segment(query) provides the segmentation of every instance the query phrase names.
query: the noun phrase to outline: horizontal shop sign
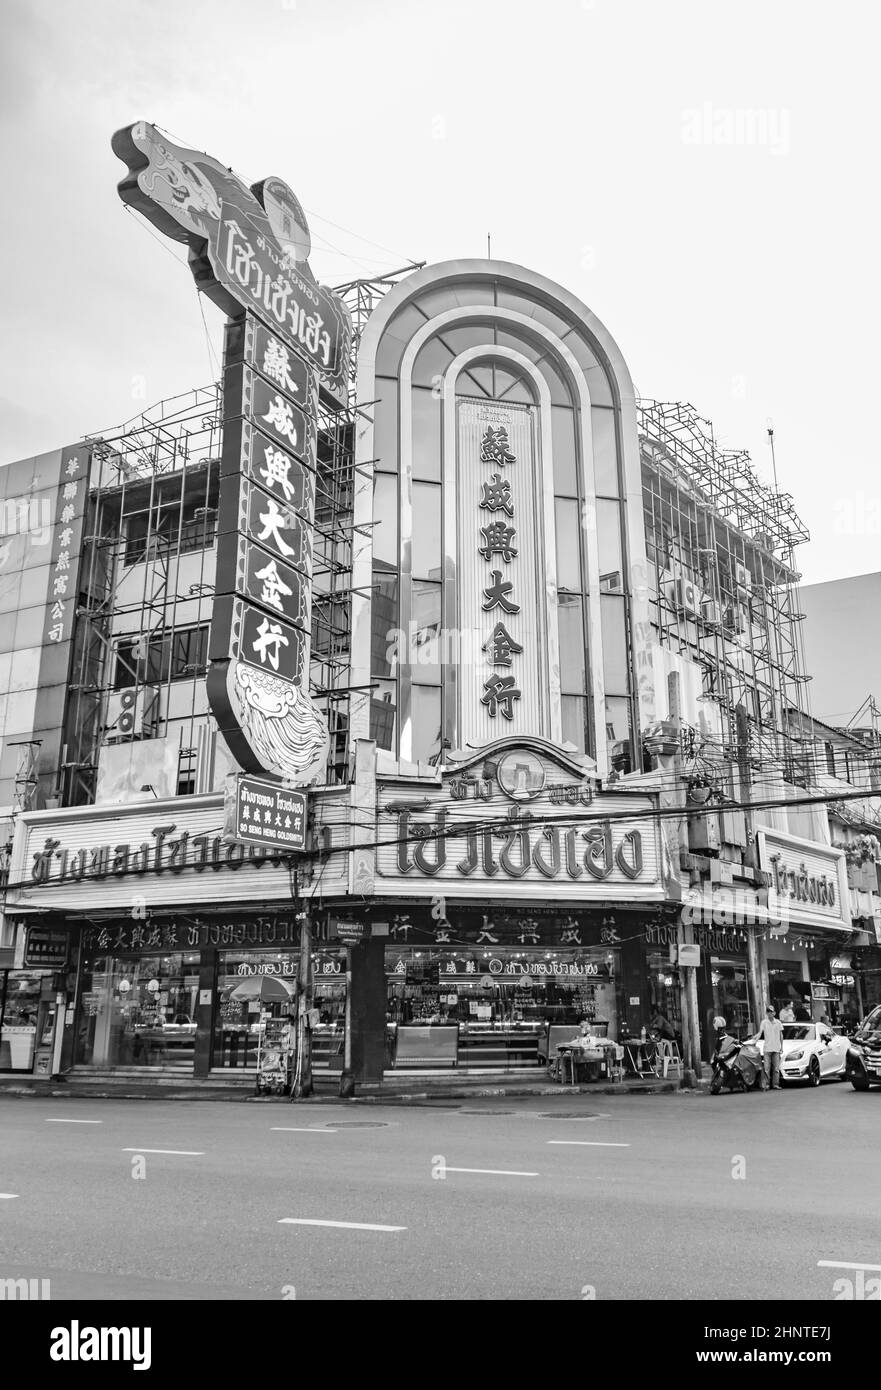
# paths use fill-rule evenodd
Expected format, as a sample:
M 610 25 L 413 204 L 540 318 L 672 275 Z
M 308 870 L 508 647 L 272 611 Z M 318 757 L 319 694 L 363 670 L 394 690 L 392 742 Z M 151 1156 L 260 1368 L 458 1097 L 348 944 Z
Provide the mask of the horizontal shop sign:
M 507 741 L 483 753 L 476 771 L 457 770 L 444 773 L 440 786 L 416 789 L 412 784 L 380 781 L 377 792 L 378 810 L 376 865 L 383 891 L 411 893 L 421 877 L 442 886 L 442 893 L 497 900 L 546 894 L 566 901 L 600 899 L 658 899 L 664 897 L 658 829 L 651 798 L 641 795 L 595 793 L 586 776 L 575 782 L 568 760 Z
M 62 811 L 23 813 L 16 826 L 6 910 L 38 908 L 77 913 L 122 907 L 127 911 L 140 906 L 290 901 L 289 850 L 280 851 L 264 844 L 225 843 L 222 836 L 224 796 L 216 795 Z M 322 895 L 345 894 L 348 886 L 348 792 L 343 790 L 310 796 L 316 826 L 325 829 L 331 853 L 321 863 Z
M 306 844 L 307 814 L 307 793 L 287 789 L 264 778 L 238 774 L 225 798 L 225 837 L 230 841 L 261 845 L 282 851 L 304 851 Z
M 293 917 L 262 916 L 234 921 L 219 919 L 209 920 L 189 917 L 168 919 L 162 922 L 109 922 L 100 926 L 89 926 L 82 931 L 83 953 L 133 954 L 175 951 L 192 951 L 204 947 L 296 946 L 299 941 L 299 929 Z
M 768 876 L 768 917 L 780 923 L 813 924 L 851 931 L 851 923 L 845 855 L 843 851 L 770 829 L 759 828 L 757 832 L 760 866 Z
M 38 927 L 32 927 L 27 930 L 24 949 L 24 967 L 51 967 L 62 969 L 68 964 L 70 937 L 69 932 L 50 930 Z

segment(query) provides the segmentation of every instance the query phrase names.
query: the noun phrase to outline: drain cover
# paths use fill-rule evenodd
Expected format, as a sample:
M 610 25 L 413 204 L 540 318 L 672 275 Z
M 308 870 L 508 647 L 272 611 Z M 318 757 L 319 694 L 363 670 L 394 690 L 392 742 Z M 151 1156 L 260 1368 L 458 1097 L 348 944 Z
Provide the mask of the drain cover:
M 338 1122 L 331 1122 L 328 1127 L 337 1129 L 342 1128 L 369 1128 L 388 1127 L 387 1122 L 355 1121 L 340 1121 Z

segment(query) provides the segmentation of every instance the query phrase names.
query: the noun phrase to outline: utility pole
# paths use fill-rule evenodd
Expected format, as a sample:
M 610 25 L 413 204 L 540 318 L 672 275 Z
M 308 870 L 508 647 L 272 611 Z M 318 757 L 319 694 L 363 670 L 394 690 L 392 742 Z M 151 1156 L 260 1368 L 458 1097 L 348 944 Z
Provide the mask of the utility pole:
M 745 866 L 751 869 L 755 880 L 758 874 L 758 865 L 753 817 L 750 805 L 752 779 L 749 755 L 749 728 L 747 710 L 740 704 L 735 707 L 735 720 L 740 790 L 740 800 L 743 810 L 747 844 L 744 854 Z M 752 930 L 747 923 L 747 948 L 749 971 L 749 991 L 756 1029 L 764 1017 L 767 1000 L 767 977 L 764 944 L 757 922 Z
M 292 1093 L 292 1099 L 302 1099 L 313 1095 L 312 1054 L 312 1035 L 308 1015 L 312 1008 L 313 994 L 312 949 L 312 927 L 310 915 L 300 896 L 299 885 L 299 872 L 294 870 L 294 898 L 297 918 L 300 926 L 300 953 L 298 975 L 297 1055 L 295 1077 Z
M 683 1021 L 683 1086 L 694 1087 L 701 1074 L 701 1054 L 696 967 L 680 965 L 682 1017 Z M 676 731 L 677 746 L 672 761 L 677 802 L 681 805 L 682 793 L 682 767 L 679 674 L 672 671 L 668 677 L 668 694 L 670 719 Z M 679 945 L 694 945 L 694 927 L 680 920 L 677 935 Z M 679 822 L 679 841 L 681 847 L 687 848 L 687 843 L 683 846 L 684 829 L 688 818 L 684 816 Z

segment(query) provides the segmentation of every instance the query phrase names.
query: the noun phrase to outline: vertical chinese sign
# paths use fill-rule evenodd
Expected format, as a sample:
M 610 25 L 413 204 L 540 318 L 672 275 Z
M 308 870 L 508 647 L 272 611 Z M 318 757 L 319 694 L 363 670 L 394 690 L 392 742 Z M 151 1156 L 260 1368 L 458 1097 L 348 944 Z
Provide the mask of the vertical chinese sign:
M 352 325 L 344 303 L 316 282 L 308 264 L 310 237 L 304 213 L 293 192 L 280 179 L 267 179 L 250 188 L 216 160 L 173 144 L 145 121 L 114 135 L 112 148 L 130 169 L 119 194 L 168 235 L 188 244 L 195 282 L 228 314 L 223 391 L 224 432 L 220 486 L 216 594 L 210 638 L 207 692 L 218 725 L 241 768 L 305 786 L 322 773 L 328 748 L 327 722 L 308 692 L 318 403 L 337 408 L 346 402 Z
M 539 734 L 545 732 L 538 672 L 542 653 L 539 596 L 540 514 L 536 506 L 535 455 L 533 439 L 534 413 L 530 407 L 500 407 L 474 401 L 459 402 L 458 556 L 460 623 L 463 630 L 479 632 L 477 659 L 459 672 L 461 741 L 478 745 L 515 732 Z
M 89 487 L 89 451 L 84 448 L 66 448 L 62 454 L 60 479 L 55 507 L 49 575 L 49 587 L 44 636 L 44 643 L 59 644 L 69 642 L 72 636 L 78 596 L 78 575 L 84 520 Z

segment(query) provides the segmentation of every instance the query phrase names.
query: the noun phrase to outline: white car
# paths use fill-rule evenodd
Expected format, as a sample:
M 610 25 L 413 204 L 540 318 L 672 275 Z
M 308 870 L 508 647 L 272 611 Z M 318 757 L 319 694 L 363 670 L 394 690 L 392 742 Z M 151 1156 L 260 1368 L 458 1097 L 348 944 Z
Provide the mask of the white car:
M 783 1024 L 783 1039 L 781 1069 L 781 1080 L 785 1082 L 805 1081 L 814 1086 L 818 1086 L 822 1080 L 832 1077 L 844 1078 L 849 1043 L 846 1037 L 836 1034 L 826 1024 L 801 1022 Z M 763 1045 L 760 1041 L 759 1048 L 763 1052 Z

